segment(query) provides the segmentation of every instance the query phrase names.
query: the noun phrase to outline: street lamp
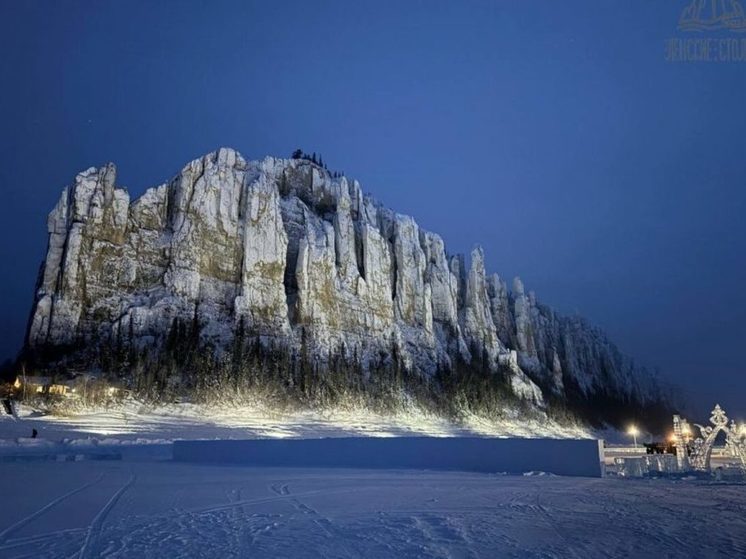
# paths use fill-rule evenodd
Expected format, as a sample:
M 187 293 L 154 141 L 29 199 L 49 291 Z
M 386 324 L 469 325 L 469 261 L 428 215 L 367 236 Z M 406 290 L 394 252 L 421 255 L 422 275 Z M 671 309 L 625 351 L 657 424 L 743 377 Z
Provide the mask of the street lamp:
M 637 449 L 637 443 L 636 438 L 639 433 L 638 429 L 635 425 L 631 425 L 628 430 L 628 434 L 632 436 L 633 438 L 634 444 L 634 448 Z

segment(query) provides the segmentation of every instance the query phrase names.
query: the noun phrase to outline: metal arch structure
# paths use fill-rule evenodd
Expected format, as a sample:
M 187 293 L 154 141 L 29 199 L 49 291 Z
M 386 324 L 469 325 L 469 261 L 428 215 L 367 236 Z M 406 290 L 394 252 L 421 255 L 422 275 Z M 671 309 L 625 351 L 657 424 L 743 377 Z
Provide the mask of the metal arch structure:
M 696 470 L 708 471 L 712 468 L 710 464 L 713 446 L 717 436 L 722 432 L 727 436 L 725 446 L 728 453 L 735 458 L 739 459 L 742 468 L 746 468 L 746 425 L 739 427 L 734 422 L 729 420 L 726 414 L 719 405 L 715 405 L 710 418 L 711 425 L 704 426 L 694 423 L 701 435 L 694 440 L 691 455 L 687 453 L 686 449 L 691 434 L 691 430 L 687 421 L 676 414 L 673 419 L 674 427 L 674 434 L 677 450 L 678 467 L 683 470 L 690 467 Z

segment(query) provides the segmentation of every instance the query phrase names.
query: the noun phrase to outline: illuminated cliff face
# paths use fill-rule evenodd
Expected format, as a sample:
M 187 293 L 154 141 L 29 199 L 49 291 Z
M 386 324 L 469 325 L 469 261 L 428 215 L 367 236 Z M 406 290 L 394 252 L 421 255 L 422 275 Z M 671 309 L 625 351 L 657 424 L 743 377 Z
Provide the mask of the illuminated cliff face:
M 562 317 L 543 305 L 516 279 L 511 292 L 499 277 L 486 275 L 482 249 L 473 250 L 468 265 L 462 256 L 449 256 L 439 235 L 420 229 L 411 217 L 394 213 L 363 194 L 357 181 L 333 176 L 318 165 L 302 159 L 275 159 L 247 162 L 236 151 L 225 148 L 189 163 L 171 182 L 150 189 L 133 202 L 125 190 L 115 186 L 114 165 L 80 172 L 48 217 L 49 247 L 39 282 L 27 339 L 30 350 L 74 344 L 86 346 L 113 340 L 135 345 L 164 343 L 175 319 L 200 322 L 200 342 L 215 348 L 229 347 L 238 329 L 278 346 L 294 350 L 307 343 L 320 360 L 339 351 L 364 365 L 394 351 L 410 369 L 429 376 L 461 359 L 467 362 L 475 358 L 492 370 L 508 370 L 513 392 L 540 405 L 543 397 L 536 384 L 562 397 L 568 379 L 583 392 L 602 391 L 644 400 L 657 397 L 657 384 L 616 349 L 603 334 L 580 319 Z

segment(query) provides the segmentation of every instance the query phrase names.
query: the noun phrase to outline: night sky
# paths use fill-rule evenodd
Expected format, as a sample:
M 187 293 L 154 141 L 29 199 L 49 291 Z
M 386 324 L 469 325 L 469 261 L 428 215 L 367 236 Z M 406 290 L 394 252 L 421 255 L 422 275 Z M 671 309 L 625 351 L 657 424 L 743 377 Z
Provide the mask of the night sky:
M 172 177 L 187 162 L 221 146 L 236 147 L 245 157 L 288 156 L 296 148 L 321 153 L 329 166 L 361 181 L 366 191 L 444 237 L 450 252 L 468 252 L 476 243 L 485 247 L 488 269 L 509 279 L 518 274 L 542 301 L 564 312 L 581 314 L 604 328 L 626 353 L 680 385 L 697 410 L 706 411 L 718 400 L 732 415 L 746 419 L 746 370 L 742 360 L 746 341 L 746 108 L 746 62 L 666 62 L 666 40 L 684 35 L 675 26 L 688 0 L 670 1 L 380 2 L 14 2 L 0 1 L 0 247 L 0 359 L 13 356 L 22 342 L 37 273 L 46 249 L 46 215 L 79 170 L 113 161 L 119 168 L 119 182 L 135 195 Z

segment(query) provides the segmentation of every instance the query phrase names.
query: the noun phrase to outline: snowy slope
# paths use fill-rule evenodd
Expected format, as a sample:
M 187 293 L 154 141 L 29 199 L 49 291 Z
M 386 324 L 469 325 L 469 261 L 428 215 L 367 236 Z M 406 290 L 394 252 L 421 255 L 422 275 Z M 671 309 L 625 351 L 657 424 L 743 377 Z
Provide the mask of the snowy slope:
M 409 413 L 382 415 L 366 410 L 273 413 L 268 408 L 201 406 L 190 404 L 176 404 L 153 407 L 136 402 L 130 402 L 124 405 L 85 411 L 67 417 L 44 415 L 25 406 L 20 406 L 20 421 L 13 420 L 10 416 L 0 416 L 0 453 L 3 446 L 13 446 L 15 437 L 29 437 L 33 428 L 37 429 L 41 438 L 57 443 L 65 439 L 76 440 L 89 437 L 100 440 L 137 441 L 135 440 L 162 442 L 177 439 L 250 438 L 310 438 L 356 436 L 400 436 L 409 435 L 454 436 L 466 435 L 536 437 L 591 438 L 590 431 L 581 427 L 562 426 L 548 421 L 527 421 L 519 417 L 491 423 L 476 417 L 462 425 L 455 425 L 442 418 L 413 410 Z

